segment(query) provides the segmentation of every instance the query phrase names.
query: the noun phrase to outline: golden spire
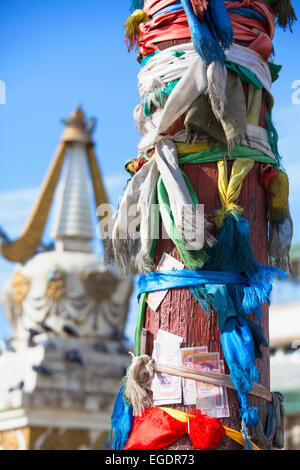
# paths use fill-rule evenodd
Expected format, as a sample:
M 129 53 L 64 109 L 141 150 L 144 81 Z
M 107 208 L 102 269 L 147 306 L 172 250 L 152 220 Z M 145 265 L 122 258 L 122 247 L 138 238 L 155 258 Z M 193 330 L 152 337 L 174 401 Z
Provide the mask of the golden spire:
M 94 195 L 97 207 L 101 204 L 107 204 L 108 200 L 97 161 L 92 140 L 91 135 L 95 126 L 95 119 L 90 119 L 86 120 L 82 109 L 79 105 L 63 123 L 66 125 L 52 163 L 47 173 L 37 201 L 26 224 L 20 237 L 16 240 L 11 242 L 7 240 L 0 241 L 0 254 L 7 259 L 13 262 L 23 262 L 30 257 L 34 255 L 40 245 L 51 206 L 67 151 L 70 148 L 77 143 L 84 144 L 93 185 Z
M 80 142 L 88 144 L 92 142 L 91 135 L 94 129 L 95 125 L 95 119 L 91 118 L 87 120 L 85 119 L 85 115 L 80 105 L 79 104 L 76 108 L 66 120 L 63 120 L 63 122 L 66 126 L 62 136 L 62 141 L 67 142 Z

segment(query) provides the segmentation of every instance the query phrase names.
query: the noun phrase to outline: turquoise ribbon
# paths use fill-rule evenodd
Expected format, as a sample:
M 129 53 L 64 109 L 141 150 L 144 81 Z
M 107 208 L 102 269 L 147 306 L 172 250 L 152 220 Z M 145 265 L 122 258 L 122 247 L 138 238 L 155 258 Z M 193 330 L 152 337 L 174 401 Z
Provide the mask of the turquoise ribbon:
M 247 278 L 237 273 L 229 271 L 207 271 L 203 270 L 199 271 L 184 269 L 185 270 L 159 271 L 153 272 L 140 275 L 138 282 L 138 298 L 144 293 L 183 287 L 194 287 L 209 284 L 247 284 Z

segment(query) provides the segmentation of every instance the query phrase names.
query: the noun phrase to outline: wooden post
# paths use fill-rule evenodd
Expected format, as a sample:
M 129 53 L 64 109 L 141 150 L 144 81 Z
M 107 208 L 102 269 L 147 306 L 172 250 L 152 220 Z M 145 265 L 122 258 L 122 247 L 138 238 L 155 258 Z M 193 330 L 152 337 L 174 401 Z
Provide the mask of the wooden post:
M 209 318 L 205 315 L 198 302 L 192 297 L 188 288 L 179 288 L 170 290 L 157 311 L 153 312 L 149 307 L 147 309 L 145 327 L 151 340 L 147 342 L 147 353 L 152 354 L 152 340 L 156 338 L 157 333 L 160 328 L 183 337 L 183 347 L 206 346 L 210 352 L 220 352 L 222 358 L 224 359 L 220 342 L 220 335 L 217 323 L 217 313 Z M 267 264 L 268 243 L 267 236 L 266 205 L 266 198 L 264 190 L 260 182 L 259 164 L 257 162 L 244 182 L 239 202 L 244 209 L 244 216 L 250 221 L 250 240 L 255 257 L 261 264 Z M 204 204 L 206 215 L 212 214 L 220 205 L 219 195 L 217 185 L 217 163 L 206 163 L 194 165 L 182 165 L 183 169 L 197 193 L 200 203 Z M 231 417 L 222 420 L 222 424 L 240 431 L 241 421 L 239 415 L 239 404 L 235 390 L 228 390 L 228 395 Z M 155 268 L 159 262 L 164 251 L 180 261 L 177 249 L 171 240 L 158 240 L 155 255 Z M 264 358 L 256 363 L 260 370 L 261 384 L 270 389 L 270 376 L 269 353 L 268 348 L 263 348 Z M 263 400 L 250 397 L 250 405 L 258 407 L 263 426 L 265 425 L 267 403 Z M 170 448 L 174 449 L 193 449 L 187 436 Z M 240 449 L 239 445 L 225 437 L 220 445 L 219 449 Z M 266 338 L 268 338 L 269 325 L 268 320 L 268 308 L 264 305 L 262 325 Z M 179 409 L 190 409 L 183 406 Z M 227 169 L 231 169 L 230 161 Z M 225 373 L 229 373 L 228 367 Z
M 205 314 L 198 303 L 192 296 L 188 288 L 170 289 L 156 313 L 147 306 L 145 328 L 148 332 L 147 353 L 152 355 L 152 344 L 160 328 L 183 337 L 183 347 L 206 346 L 210 352 L 220 352 L 220 357 L 224 359 L 221 345 L 216 313 L 209 318 Z M 243 214 L 250 222 L 250 241 L 254 255 L 257 261 L 263 264 L 268 264 L 268 235 L 266 211 L 266 195 L 260 181 L 259 163 L 256 163 L 244 182 L 238 203 L 244 210 Z M 221 206 L 217 184 L 218 178 L 217 163 L 196 164 L 182 165 L 183 170 L 189 179 L 199 199 L 199 204 L 204 204 L 206 216 L 212 215 L 216 209 Z M 239 414 L 239 403 L 235 390 L 227 390 L 230 409 L 230 418 L 222 419 L 224 425 L 240 431 L 241 427 L 241 420 Z M 268 348 L 263 348 L 263 359 L 256 362 L 260 372 L 260 383 L 268 389 L 270 388 L 270 360 Z M 156 268 L 164 252 L 181 261 L 178 251 L 171 240 L 158 240 L 155 255 L 155 268 Z M 250 404 L 259 408 L 259 414 L 264 428 L 266 421 L 267 404 L 264 400 L 250 397 Z M 264 305 L 261 325 L 267 340 L 269 337 L 269 329 L 268 306 Z M 186 450 L 193 449 L 191 442 L 187 436 L 169 448 L 175 450 Z M 220 450 L 241 450 L 240 446 L 225 436 L 219 447 Z M 188 43 L 190 39 L 166 41 L 157 44 L 161 50 L 179 43 Z M 183 129 L 183 119 L 179 119 L 169 130 L 168 134 L 173 134 Z M 264 121 L 265 106 L 262 102 L 262 118 Z M 228 171 L 230 175 L 232 163 L 228 161 Z M 175 406 L 188 412 L 189 407 Z M 244 85 L 245 95 L 247 100 L 247 85 Z M 226 364 L 226 373 L 230 372 Z

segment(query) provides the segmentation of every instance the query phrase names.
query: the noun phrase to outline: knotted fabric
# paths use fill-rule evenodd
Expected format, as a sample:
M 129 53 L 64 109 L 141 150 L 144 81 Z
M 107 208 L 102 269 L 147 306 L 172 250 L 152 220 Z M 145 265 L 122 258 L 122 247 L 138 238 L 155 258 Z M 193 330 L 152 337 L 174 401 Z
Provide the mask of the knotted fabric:
M 239 158 L 234 161 L 229 182 L 228 183 L 227 161 L 223 160 L 218 161 L 218 187 L 222 208 L 216 211 L 215 218 L 216 225 L 220 227 L 222 226 L 224 219 L 226 213 L 233 211 L 241 215 L 244 210 L 239 206 L 236 203 L 241 191 L 243 182 L 246 177 L 254 166 L 254 161 L 249 159 L 239 159 Z
M 215 449 L 225 435 L 225 430 L 220 421 L 216 418 L 212 418 L 196 410 L 189 414 L 168 408 L 147 408 L 141 416 L 135 417 L 131 434 L 126 445 L 124 450 L 153 450 L 164 449 L 178 441 L 184 435 L 188 434 L 193 444 L 194 449 L 205 450 Z
M 206 2 L 206 6 L 197 11 L 194 0 L 182 0 L 182 10 L 177 6 L 178 2 L 174 0 L 150 0 L 145 2 L 144 9 L 151 19 L 147 22 L 141 24 L 139 32 L 139 45 L 140 51 L 144 56 L 158 50 L 157 43 L 163 41 L 192 38 L 196 48 L 204 60 L 208 57 L 210 61 L 216 53 L 217 60 L 221 58 L 222 52 L 221 47 L 217 48 L 216 41 L 224 45 L 226 49 L 232 41 L 230 30 L 233 31 L 233 40 L 249 42 L 249 47 L 254 50 L 267 61 L 271 53 L 275 27 L 275 14 L 271 6 L 262 0 L 227 1 L 224 8 L 224 0 L 210 0 Z M 207 50 L 201 45 L 210 44 L 211 51 Z M 176 3 L 176 9 L 171 7 Z

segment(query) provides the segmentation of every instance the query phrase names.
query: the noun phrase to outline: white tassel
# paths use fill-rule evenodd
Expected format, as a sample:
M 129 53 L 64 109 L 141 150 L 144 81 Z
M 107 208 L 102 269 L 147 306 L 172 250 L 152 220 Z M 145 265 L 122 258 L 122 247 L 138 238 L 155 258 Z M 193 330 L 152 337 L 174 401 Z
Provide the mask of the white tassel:
M 153 402 L 148 391 L 154 376 L 153 364 L 151 359 L 148 355 L 144 355 L 136 357 L 133 353 L 129 353 L 132 357 L 132 363 L 127 374 L 127 380 L 124 391 L 124 395 L 130 402 L 133 408 L 133 416 L 141 415 L 145 409 L 153 405 Z

